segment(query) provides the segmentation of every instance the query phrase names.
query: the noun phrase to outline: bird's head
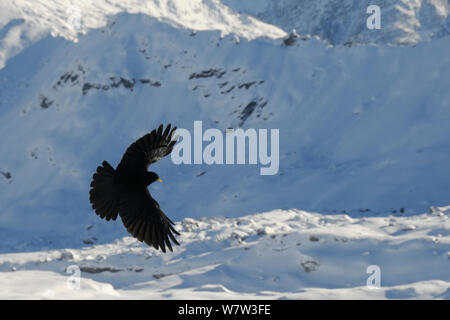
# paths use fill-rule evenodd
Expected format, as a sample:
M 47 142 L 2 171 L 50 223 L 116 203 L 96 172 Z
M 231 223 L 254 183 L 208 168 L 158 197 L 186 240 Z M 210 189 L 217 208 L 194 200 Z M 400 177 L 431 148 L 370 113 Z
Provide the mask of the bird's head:
M 162 178 L 161 180 L 158 175 L 154 172 L 147 172 L 147 185 L 149 185 L 156 181 L 162 182 Z

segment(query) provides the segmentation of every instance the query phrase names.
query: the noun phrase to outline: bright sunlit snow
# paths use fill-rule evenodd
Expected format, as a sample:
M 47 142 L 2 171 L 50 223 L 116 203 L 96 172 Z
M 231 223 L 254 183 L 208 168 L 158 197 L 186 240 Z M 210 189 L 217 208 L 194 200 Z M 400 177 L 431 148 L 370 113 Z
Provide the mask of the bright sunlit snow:
M 186 217 L 176 228 L 183 234 L 180 238 L 181 247 L 176 247 L 173 254 L 162 254 L 130 237 L 126 237 L 104 245 L 96 245 L 80 249 L 64 249 L 0 255 L 0 298 L 47 298 L 60 299 L 69 298 L 184 299 L 248 299 L 257 298 L 266 299 L 283 298 L 332 299 L 433 298 L 450 299 L 450 284 L 447 267 L 450 259 L 449 208 L 437 208 L 433 212 L 409 217 L 383 215 L 379 216 L 352 218 L 348 214 L 336 213 L 319 214 L 296 210 L 278 210 L 231 219 L 212 217 L 197 220 Z M 368 266 L 377 265 L 380 269 L 380 287 L 367 286 Z M 70 281 L 74 275 L 71 265 L 81 270 L 78 288 Z

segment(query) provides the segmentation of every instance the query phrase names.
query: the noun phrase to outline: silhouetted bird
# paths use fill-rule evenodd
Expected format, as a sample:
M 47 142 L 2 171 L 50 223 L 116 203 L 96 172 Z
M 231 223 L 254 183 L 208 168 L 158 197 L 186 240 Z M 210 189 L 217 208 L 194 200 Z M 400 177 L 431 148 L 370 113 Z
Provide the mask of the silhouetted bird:
M 90 186 L 90 201 L 97 215 L 107 220 L 116 220 L 119 214 L 128 232 L 140 241 L 166 252 L 165 245 L 172 251 L 171 239 L 174 244 L 179 244 L 172 233 L 179 235 L 173 226 L 173 222 L 164 214 L 156 200 L 152 198 L 146 186 L 156 181 L 163 182 L 156 173 L 147 171 L 149 165 L 156 162 L 171 152 L 176 141 L 172 136 L 177 127 L 171 128 L 170 123 L 163 132 L 163 125 L 142 137 L 128 147 L 115 171 L 106 160 L 97 169 Z

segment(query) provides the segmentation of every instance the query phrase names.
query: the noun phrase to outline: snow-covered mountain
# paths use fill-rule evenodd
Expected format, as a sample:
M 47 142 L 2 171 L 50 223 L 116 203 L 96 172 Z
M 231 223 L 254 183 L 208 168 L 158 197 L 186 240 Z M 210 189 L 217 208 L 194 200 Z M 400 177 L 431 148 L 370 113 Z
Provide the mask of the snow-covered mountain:
M 177 27 L 194 30 L 218 30 L 222 36 L 232 33 L 249 39 L 253 39 L 261 36 L 275 38 L 284 36 L 285 32 L 275 26 L 266 24 L 256 19 L 246 15 L 240 15 L 217 0 L 192 0 L 188 2 L 181 0 L 140 1 L 136 0 L 112 1 L 105 0 L 89 1 L 57 0 L 59 1 L 39 0 L 32 1 L 26 0 L 2 0 L 0 4 L 0 69 L 4 66 L 7 59 L 50 34 L 55 37 L 61 36 L 69 40 L 77 41 L 79 36 L 87 33 L 90 29 L 104 27 L 108 22 L 108 18 L 118 13 L 125 12 L 132 14 L 143 14 Z
M 365 44 L 369 43 L 399 45 L 411 45 L 437 38 L 449 36 L 450 32 L 450 6 L 448 0 L 313 0 L 267 0 L 255 1 L 223 0 L 223 2 L 239 12 L 250 14 L 265 22 L 278 26 L 287 31 L 294 29 L 300 34 L 316 35 L 332 44 Z M 380 6 L 381 20 L 381 30 L 372 30 L 366 28 L 366 20 L 371 16 L 367 12 L 367 8 L 372 5 Z
M 276 22 L 263 15 L 273 3 L 266 0 L 262 6 L 238 7 L 236 2 L 212 0 L 184 1 L 87 1 L 76 3 L 69 1 L 6 1 L 0 3 L 0 74 L 0 172 L 0 252 L 63 250 L 80 250 L 84 246 L 108 246 L 114 240 L 155 254 L 127 238 L 127 234 L 120 222 L 104 222 L 94 214 L 88 200 L 89 185 L 95 168 L 105 159 L 115 167 L 129 144 L 161 123 L 170 123 L 192 131 L 194 121 L 201 120 L 204 128 L 280 129 L 280 166 L 278 175 L 260 176 L 259 165 L 174 165 L 168 157 L 151 167 L 165 182 L 149 188 L 171 220 L 229 217 L 232 221 L 251 214 L 293 208 L 321 213 L 325 220 L 328 214 L 343 213 L 364 226 L 364 216 L 381 219 L 403 219 L 402 224 L 428 211 L 430 206 L 446 206 L 450 199 L 450 126 L 450 75 L 449 40 L 445 22 L 422 24 L 430 32 L 422 30 L 417 41 L 399 41 L 406 35 L 393 32 L 387 23 L 382 38 L 377 30 L 364 30 L 360 33 L 331 33 L 329 24 L 315 25 L 316 19 L 303 29 L 294 25 L 286 27 L 291 19 L 275 14 Z M 439 238 L 438 271 L 429 277 L 403 278 L 405 283 L 442 279 L 445 287 L 450 279 L 441 272 L 447 267 L 449 220 L 442 218 L 422 233 L 423 239 Z M 448 6 L 442 1 L 416 1 L 416 5 L 427 6 L 448 16 Z M 382 12 L 384 21 L 404 21 L 397 7 Z M 294 237 L 309 233 L 311 225 L 303 224 L 290 229 Z M 349 5 L 345 11 L 353 24 L 362 7 Z M 247 233 L 257 233 L 261 223 L 257 221 Z M 296 27 L 298 35 L 287 38 L 291 27 Z M 335 1 L 316 1 L 324 8 Z M 415 46 L 389 46 L 398 43 L 415 43 Z M 292 12 L 293 2 L 285 2 L 287 11 Z M 323 259 L 320 250 L 313 253 L 317 260 Z M 443 293 L 441 282 L 434 298 Z M 228 233 L 235 229 L 234 222 L 229 222 Z M 326 33 L 337 35 L 334 41 Z M 441 210 L 445 218 L 449 210 Z M 376 237 L 370 241 L 386 241 Z

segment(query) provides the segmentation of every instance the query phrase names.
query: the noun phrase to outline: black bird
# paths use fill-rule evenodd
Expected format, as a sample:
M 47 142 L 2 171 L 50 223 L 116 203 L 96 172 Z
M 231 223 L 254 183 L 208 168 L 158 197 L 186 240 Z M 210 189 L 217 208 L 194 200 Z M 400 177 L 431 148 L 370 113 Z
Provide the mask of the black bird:
M 162 123 L 158 128 L 140 138 L 128 147 L 115 171 L 106 160 L 99 166 L 90 185 L 90 202 L 97 215 L 106 220 L 116 220 L 119 214 L 128 232 L 134 237 L 148 245 L 166 252 L 166 246 L 172 251 L 171 239 L 174 244 L 179 245 L 173 234 L 180 235 L 173 227 L 174 223 L 164 214 L 156 200 L 149 193 L 147 186 L 156 181 L 162 181 L 155 172 L 146 171 L 149 166 L 171 153 L 176 141 L 173 137 L 176 127 L 171 130 L 170 123 L 163 132 Z

